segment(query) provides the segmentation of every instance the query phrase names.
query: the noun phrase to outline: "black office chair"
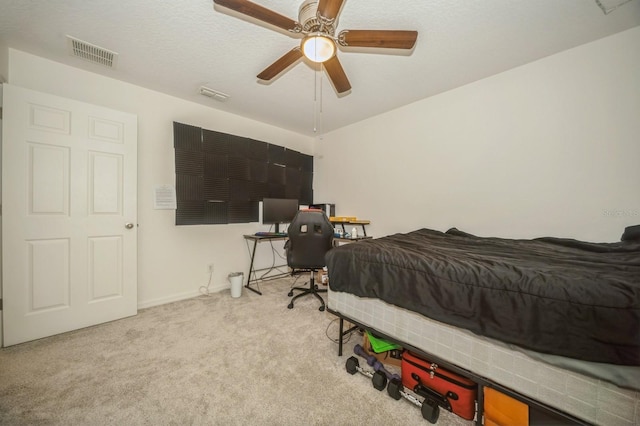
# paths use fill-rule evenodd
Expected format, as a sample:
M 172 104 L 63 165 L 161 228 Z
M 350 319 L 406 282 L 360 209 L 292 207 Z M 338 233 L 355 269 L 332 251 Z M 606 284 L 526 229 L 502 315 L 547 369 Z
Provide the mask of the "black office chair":
M 314 279 L 316 271 L 322 269 L 325 265 L 325 255 L 333 246 L 334 229 L 328 218 L 322 210 L 308 209 L 310 210 L 300 210 L 293 219 L 288 228 L 288 240 L 285 246 L 288 266 L 292 269 L 292 275 L 298 272 L 310 271 L 309 287 L 292 287 L 288 295 L 292 298 L 288 306 L 289 310 L 293 308 L 295 300 L 305 295 L 312 294 L 321 301 L 320 311 L 325 311 L 325 302 L 319 294 L 328 290 L 324 289 L 318 289 Z M 293 296 L 293 290 L 300 290 L 303 292 Z

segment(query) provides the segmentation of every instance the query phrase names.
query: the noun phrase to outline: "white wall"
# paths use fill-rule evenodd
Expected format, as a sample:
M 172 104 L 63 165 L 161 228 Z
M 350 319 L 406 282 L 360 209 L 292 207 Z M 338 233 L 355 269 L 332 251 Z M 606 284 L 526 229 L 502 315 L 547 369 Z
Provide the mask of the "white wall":
M 640 28 L 636 28 L 544 59 L 332 132 L 315 143 L 310 138 L 47 60 L 10 48 L 7 79 L 12 84 L 137 114 L 139 118 L 139 179 L 138 183 L 139 261 L 139 305 L 143 307 L 196 295 L 200 286 L 208 284 L 208 263 L 214 263 L 213 291 L 229 286 L 226 277 L 230 272 L 246 271 L 249 257 L 242 234 L 262 229 L 260 224 L 248 224 L 175 227 L 173 211 L 153 210 L 153 185 L 175 182 L 172 121 L 178 121 L 218 131 L 250 137 L 316 155 L 314 192 L 318 201 L 337 203 L 337 214 L 371 219 L 370 233 L 377 236 L 424 227 L 443 230 L 453 226 L 475 234 L 515 237 L 554 235 L 597 241 L 618 240 L 625 226 L 640 223 L 640 166 Z M 267 247 L 262 247 L 261 259 L 272 261 Z
M 144 307 L 198 295 L 199 286 L 207 285 L 209 277 L 208 264 L 214 263 L 213 291 L 228 287 L 227 275 L 231 272 L 247 271 L 250 256 L 242 235 L 267 228 L 257 223 L 245 224 L 193 226 L 175 226 L 175 214 L 173 210 L 153 210 L 153 187 L 158 184 L 175 184 L 175 173 L 173 139 L 173 122 L 176 121 L 217 131 L 244 136 L 276 144 L 308 154 L 312 154 L 313 142 L 311 138 L 190 102 L 57 63 L 9 48 L 9 69 L 8 82 L 15 85 L 132 113 L 138 115 L 138 294 L 139 306 Z M 270 252 L 261 257 L 270 261 Z
M 337 215 L 352 215 L 372 220 L 371 233 L 378 236 L 425 227 L 444 231 L 450 227 L 485 236 L 528 237 L 551 235 L 595 241 L 618 241 L 625 225 L 640 224 L 640 26 L 625 32 L 573 49 L 401 108 L 325 135 L 316 148 L 315 193 L 318 199 L 337 203 Z
M 0 346 L 3 345 L 3 319 L 2 310 L 0 310 Z M 2 208 L 1 204 L 2 196 L 2 189 L 0 184 L 0 241 L 2 238 Z M 2 299 L 2 277 L 1 279 L 3 273 L 2 268 L 2 263 L 0 260 L 0 299 Z M 0 105 L 2 105 L 3 93 L 2 89 L 2 85 L 0 85 Z M 2 146 L 2 131 L 0 131 L 0 147 Z M 0 165 L 2 164 L 2 151 L 0 148 Z M 0 116 L 0 130 L 2 127 L 2 119 Z M 0 243 L 0 257 L 2 254 L 2 249 Z M 2 80 L 1 76 L 2 72 L 0 71 L 0 81 Z M 0 167 L 0 176 L 1 174 L 1 165 Z M 0 57 L 3 55 L 0 53 Z M 0 69 L 1 70 L 1 65 Z
M 0 44 L 0 83 L 1 83 L 7 80 L 8 72 L 8 48 L 1 43 Z

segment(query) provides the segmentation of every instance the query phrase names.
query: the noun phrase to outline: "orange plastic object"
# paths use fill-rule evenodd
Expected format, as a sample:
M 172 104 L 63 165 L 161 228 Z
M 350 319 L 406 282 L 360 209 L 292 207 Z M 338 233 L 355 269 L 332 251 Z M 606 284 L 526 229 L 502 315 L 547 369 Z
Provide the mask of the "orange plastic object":
M 526 404 L 488 387 L 484 387 L 484 410 L 485 426 L 510 426 L 512 425 L 525 426 L 529 425 L 529 410 Z

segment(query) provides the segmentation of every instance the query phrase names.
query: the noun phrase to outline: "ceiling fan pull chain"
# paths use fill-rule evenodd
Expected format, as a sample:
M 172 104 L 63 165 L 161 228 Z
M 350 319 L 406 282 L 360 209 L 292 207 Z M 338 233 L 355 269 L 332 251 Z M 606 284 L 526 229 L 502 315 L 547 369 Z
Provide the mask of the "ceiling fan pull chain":
M 324 67 L 322 63 L 319 63 L 317 68 L 315 69 L 314 80 L 314 124 L 313 129 L 314 133 L 322 133 L 323 121 L 323 106 L 322 102 L 323 98 L 322 90 L 323 86 L 323 75 Z M 320 81 L 318 86 L 318 79 L 321 80 Z
M 315 71 L 314 74 L 314 99 L 313 108 L 314 112 L 313 119 L 313 132 L 316 133 L 317 131 L 317 117 L 318 113 L 317 100 L 317 71 Z M 322 64 L 320 62 L 320 69 L 322 68 Z
M 319 79 L 320 78 L 319 100 L 319 123 L 320 133 L 322 133 L 323 125 L 323 88 L 324 66 L 322 62 L 320 65 Z

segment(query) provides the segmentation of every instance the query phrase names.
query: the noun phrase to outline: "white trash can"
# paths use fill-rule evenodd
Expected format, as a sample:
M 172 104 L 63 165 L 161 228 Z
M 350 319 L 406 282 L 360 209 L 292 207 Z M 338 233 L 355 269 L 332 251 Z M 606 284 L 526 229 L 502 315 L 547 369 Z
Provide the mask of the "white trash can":
M 231 297 L 235 298 L 239 298 L 242 294 L 243 272 L 234 272 L 227 275 L 231 285 Z

